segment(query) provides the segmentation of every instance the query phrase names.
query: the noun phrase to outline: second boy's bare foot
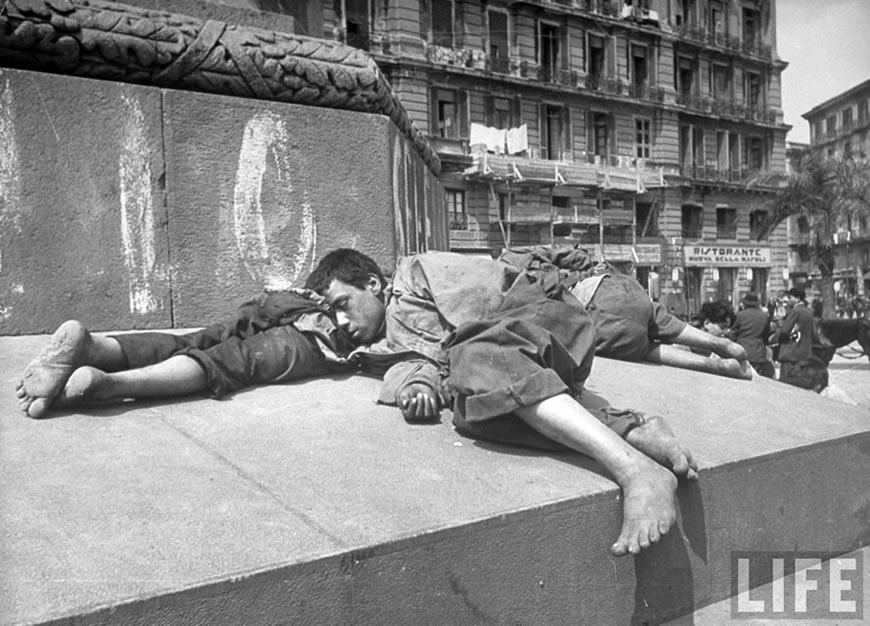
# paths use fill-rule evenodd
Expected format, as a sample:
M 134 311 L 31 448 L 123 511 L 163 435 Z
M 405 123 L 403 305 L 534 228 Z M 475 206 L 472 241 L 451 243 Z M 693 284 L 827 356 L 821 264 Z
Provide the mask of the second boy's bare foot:
M 738 343 L 721 337 L 719 345 L 714 348 L 714 352 L 724 359 L 735 359 L 739 361 L 747 361 L 747 355 L 744 347 Z
M 626 437 L 626 441 L 633 447 L 642 452 L 660 464 L 673 471 L 675 475 L 692 480 L 697 480 L 698 476 L 696 464 L 692 458 L 692 454 L 679 443 L 674 434 L 663 418 L 655 415 L 646 419 L 644 423 L 631 430 Z
M 622 529 L 618 538 L 611 548 L 612 554 L 616 556 L 635 554 L 655 543 L 670 530 L 676 519 L 675 493 L 677 485 L 677 480 L 674 474 L 651 460 L 645 460 L 629 477 L 624 477 L 621 483 L 624 500 Z
M 45 414 L 61 391 L 72 373 L 81 363 L 89 336 L 88 332 L 78 321 L 67 321 L 56 330 L 46 348 L 32 361 L 28 364 L 16 388 L 20 409 L 32 418 L 39 418 Z

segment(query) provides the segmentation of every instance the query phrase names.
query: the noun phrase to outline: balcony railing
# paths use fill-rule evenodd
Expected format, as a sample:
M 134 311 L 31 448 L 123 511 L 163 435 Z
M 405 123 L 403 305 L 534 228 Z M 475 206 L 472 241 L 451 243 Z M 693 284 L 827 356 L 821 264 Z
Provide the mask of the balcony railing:
M 742 40 L 736 36 L 720 32 L 710 32 L 705 28 L 688 24 L 677 27 L 677 34 L 682 39 L 702 45 L 719 47 L 734 52 L 761 57 L 769 60 L 772 59 L 772 46 L 752 39 Z
M 486 56 L 486 70 L 496 73 L 510 75 L 512 72 L 512 65 L 510 57 L 496 56 Z
M 609 17 L 618 17 L 621 13 L 622 2 L 615 2 L 612 0 L 576 0 L 581 9 L 591 13 L 595 13 Z
M 676 93 L 676 103 L 694 111 L 712 114 L 721 117 L 727 117 L 772 124 L 776 122 L 776 112 L 772 109 L 767 109 L 760 105 L 749 105 L 729 99 L 717 99 L 685 93 Z
M 628 84 L 626 91 L 628 96 L 639 99 L 657 102 L 664 102 L 664 88 L 642 84 Z
M 722 183 L 745 183 L 753 179 L 757 179 L 763 170 L 757 169 L 740 169 L 720 168 L 716 166 L 710 166 L 689 164 L 681 166 L 680 173 L 683 177 L 690 178 L 699 181 Z
M 558 68 L 542 65 L 537 68 L 537 80 L 544 82 L 548 82 L 568 87 L 576 87 L 579 80 L 579 75 L 577 71 L 564 68 Z
M 598 91 L 610 94 L 621 95 L 625 93 L 626 85 L 622 80 L 602 76 L 594 74 L 588 74 L 585 79 L 585 87 L 593 91 Z
M 462 214 L 455 214 L 450 216 L 449 225 L 450 230 L 468 230 L 468 218 L 467 214 Z

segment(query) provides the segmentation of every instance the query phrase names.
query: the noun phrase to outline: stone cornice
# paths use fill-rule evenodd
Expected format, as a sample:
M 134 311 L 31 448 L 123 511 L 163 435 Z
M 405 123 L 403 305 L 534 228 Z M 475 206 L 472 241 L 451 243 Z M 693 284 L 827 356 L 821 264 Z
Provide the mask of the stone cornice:
M 427 165 L 436 173 L 440 168 L 439 159 L 407 114 L 373 59 L 359 50 L 335 42 L 175 14 L 96 0 L 1 0 L 0 5 L 0 65 L 20 68 L 165 87 L 387 115 L 416 148 Z

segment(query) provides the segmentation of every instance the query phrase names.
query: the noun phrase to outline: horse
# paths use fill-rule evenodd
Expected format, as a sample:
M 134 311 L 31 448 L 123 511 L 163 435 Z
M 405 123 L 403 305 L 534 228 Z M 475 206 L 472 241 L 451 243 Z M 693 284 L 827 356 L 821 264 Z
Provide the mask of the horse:
M 870 361 L 870 318 L 863 317 L 851 319 L 815 319 L 815 329 L 818 335 L 820 355 L 829 363 L 837 349 L 857 341 L 861 347 L 861 351 L 853 358 L 857 358 L 865 354 Z

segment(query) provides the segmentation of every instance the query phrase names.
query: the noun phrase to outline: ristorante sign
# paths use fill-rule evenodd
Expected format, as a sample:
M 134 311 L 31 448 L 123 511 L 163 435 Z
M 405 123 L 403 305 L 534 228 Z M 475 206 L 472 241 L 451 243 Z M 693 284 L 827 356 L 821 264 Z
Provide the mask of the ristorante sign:
M 771 257 L 771 251 L 770 247 L 748 246 L 696 245 L 688 245 L 683 247 L 685 265 L 697 267 L 768 267 L 772 266 Z

